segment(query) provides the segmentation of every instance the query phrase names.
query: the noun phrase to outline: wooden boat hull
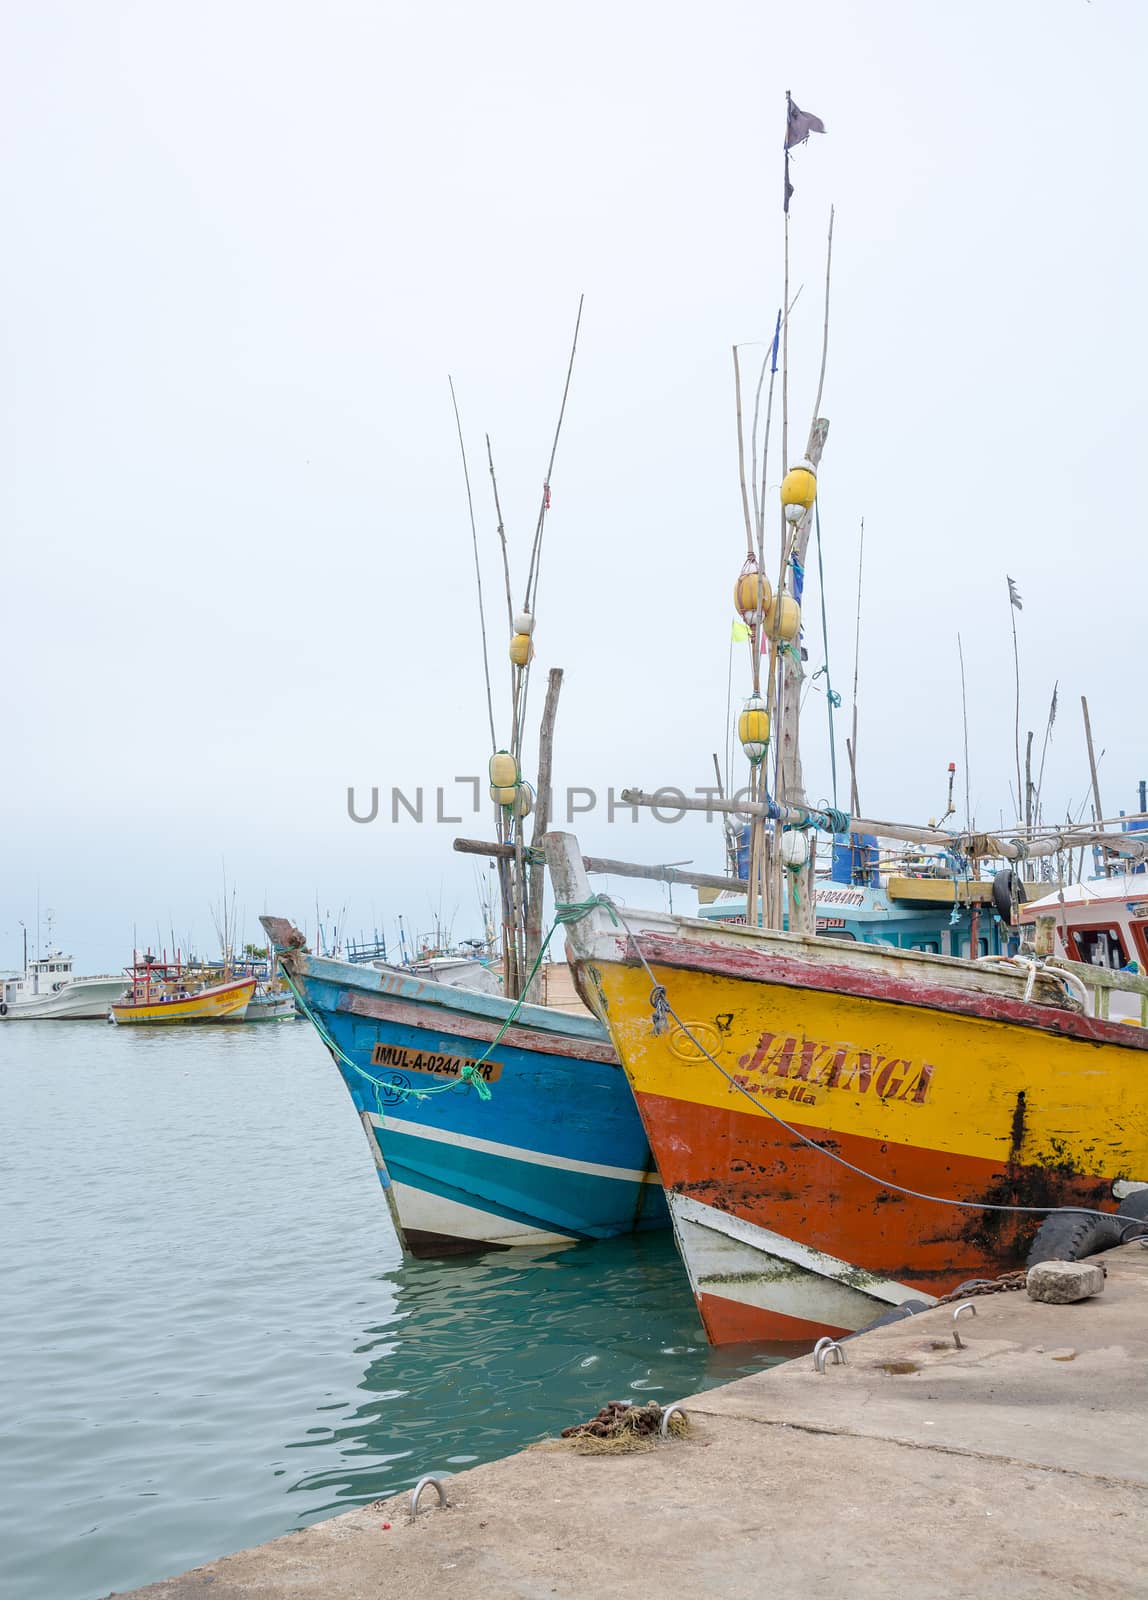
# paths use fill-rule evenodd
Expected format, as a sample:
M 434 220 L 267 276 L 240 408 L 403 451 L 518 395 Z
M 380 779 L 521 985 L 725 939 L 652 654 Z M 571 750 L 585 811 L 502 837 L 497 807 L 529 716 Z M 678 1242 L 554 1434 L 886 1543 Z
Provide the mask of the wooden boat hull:
M 294 1021 L 299 1015 L 294 999 L 290 994 L 282 995 L 261 996 L 257 993 L 248 1006 L 245 1016 L 246 1022 Z
M 505 998 L 420 980 L 402 971 L 354 965 L 295 951 L 288 967 L 308 1007 L 351 1063 L 335 1059 L 361 1121 L 403 1244 L 413 1254 L 423 1256 L 609 1237 L 669 1225 L 665 1200 L 626 1078 L 599 1021 L 526 1005 L 480 1069 L 492 1089 L 489 1101 L 458 1079 L 462 1064 L 484 1057 L 512 1009 Z M 282 949 L 286 924 L 270 918 L 264 925 Z M 458 1088 L 417 1097 L 454 1081 Z
M 146 1002 L 127 1001 L 111 1005 L 112 1020 L 118 1025 L 186 1025 L 243 1021 L 255 987 L 255 979 L 247 978 L 213 986 L 186 997 Z
M 570 930 L 575 959 L 623 1061 L 667 1191 L 676 1236 L 710 1341 L 792 1341 L 855 1330 L 906 1299 L 939 1297 L 967 1279 L 1021 1265 L 1040 1217 L 989 1209 L 998 1206 L 1115 1208 L 1114 1182 L 1148 1179 L 1148 1030 L 1083 1017 L 1063 1006 L 1024 1001 L 1024 981 L 953 960 L 769 933 L 718 931 L 695 922 L 640 914 L 634 942 L 598 914 Z M 641 951 L 689 1034 L 671 1020 L 658 1032 Z M 936 1203 L 925 1195 L 966 1202 L 965 1209 Z

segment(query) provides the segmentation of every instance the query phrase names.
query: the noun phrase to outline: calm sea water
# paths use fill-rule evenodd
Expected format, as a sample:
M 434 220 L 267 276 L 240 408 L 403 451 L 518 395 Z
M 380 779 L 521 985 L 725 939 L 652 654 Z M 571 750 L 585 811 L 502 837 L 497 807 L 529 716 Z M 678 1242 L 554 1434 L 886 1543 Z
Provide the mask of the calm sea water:
M 570 1248 L 501 1253 L 447 1264 L 402 1262 L 357 1118 L 325 1053 L 307 1024 L 120 1031 L 103 1023 L 0 1023 L 0 1086 L 4 1111 L 0 1197 L 0 1591 L 7 1600 L 88 1600 L 153 1580 L 409 1485 L 423 1470 L 455 1470 L 503 1455 L 627 1395 L 673 1398 L 752 1369 L 754 1352 L 709 1352 L 669 1235 Z

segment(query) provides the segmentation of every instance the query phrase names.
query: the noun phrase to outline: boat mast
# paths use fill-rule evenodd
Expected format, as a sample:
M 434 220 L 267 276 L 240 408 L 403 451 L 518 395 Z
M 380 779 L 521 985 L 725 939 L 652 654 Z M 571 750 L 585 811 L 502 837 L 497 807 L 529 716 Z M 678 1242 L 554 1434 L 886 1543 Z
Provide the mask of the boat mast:
M 783 474 L 777 583 L 771 594 L 764 568 L 764 516 L 769 423 L 772 406 L 772 373 L 759 496 L 755 469 L 754 498 L 758 513 L 758 550 L 754 551 L 745 486 L 740 374 L 736 346 L 734 352 L 740 478 L 750 554 L 737 588 L 738 609 L 750 628 L 753 695 L 739 721 L 739 733 L 751 765 L 747 922 L 781 927 L 787 915 L 790 928 L 812 930 L 813 836 L 804 836 L 805 860 L 785 866 L 785 852 L 793 859 L 798 853 L 793 840 L 784 840 L 783 816 L 770 817 L 768 775 L 772 758 L 774 798 L 780 806 L 805 804 L 798 740 L 798 725 L 803 674 L 800 651 L 800 606 L 817 476 L 829 424 L 818 416 L 826 369 L 833 216 L 830 212 L 821 362 L 816 399 L 804 460 L 792 469 L 789 460 L 788 364 L 790 301 L 790 149 L 814 132 L 825 132 L 821 120 L 798 109 L 787 90 L 783 199 L 783 299 L 773 347 L 773 373 L 777 364 L 777 341 L 780 334 Z M 767 638 L 770 647 L 765 699 L 761 699 L 760 654 Z M 757 407 L 755 403 L 753 453 L 756 465 Z
M 508 547 L 489 434 L 486 443 L 504 580 L 508 622 L 511 681 L 511 729 L 508 749 L 497 749 L 492 705 L 490 701 L 492 749 L 489 768 L 491 798 L 494 802 L 498 843 L 510 847 L 497 861 L 502 907 L 502 938 L 504 993 L 513 1000 L 521 997 L 541 945 L 542 903 L 545 885 L 544 868 L 528 865 L 524 834 L 526 817 L 539 804 L 547 823 L 553 731 L 562 672 L 551 674 L 540 739 L 538 793 L 523 779 L 522 768 L 540 565 L 547 514 L 551 505 L 551 482 L 571 384 L 584 299 L 580 297 L 558 416 L 542 487 L 521 611 L 514 611 Z

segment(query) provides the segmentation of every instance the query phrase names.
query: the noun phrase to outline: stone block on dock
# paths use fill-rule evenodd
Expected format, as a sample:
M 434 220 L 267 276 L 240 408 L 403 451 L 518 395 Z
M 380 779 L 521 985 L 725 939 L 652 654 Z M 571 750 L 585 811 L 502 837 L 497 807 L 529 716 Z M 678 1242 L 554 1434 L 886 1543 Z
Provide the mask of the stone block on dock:
M 1101 1264 L 1089 1261 L 1075 1262 L 1053 1260 L 1039 1263 L 1028 1270 L 1026 1282 L 1028 1297 L 1032 1300 L 1056 1304 L 1066 1304 L 1086 1299 L 1100 1292 L 1104 1288 L 1105 1274 Z

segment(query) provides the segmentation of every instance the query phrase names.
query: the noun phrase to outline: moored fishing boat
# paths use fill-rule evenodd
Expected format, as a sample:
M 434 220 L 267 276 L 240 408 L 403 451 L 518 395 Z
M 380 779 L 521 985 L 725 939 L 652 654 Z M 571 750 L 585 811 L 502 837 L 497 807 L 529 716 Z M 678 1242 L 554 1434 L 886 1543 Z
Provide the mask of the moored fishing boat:
M 244 1020 L 249 1022 L 292 1021 L 300 1015 L 293 995 L 280 979 L 265 981 L 257 980 L 253 995 L 247 1007 Z
M 128 991 L 125 997 L 110 1007 L 110 1020 L 119 1025 L 189 1025 L 243 1021 L 255 988 L 255 977 L 241 977 L 198 986 L 182 963 L 148 955 L 134 958 L 131 967 L 127 969 Z
M 605 1030 L 596 1019 L 424 979 L 399 969 L 342 962 L 308 953 L 301 935 L 284 919 L 262 918 L 284 971 L 333 1056 L 363 1126 L 401 1241 L 412 1254 L 429 1256 L 502 1247 L 609 1237 L 668 1224 L 664 1197 L 628 1084 Z
M 662 914 L 597 907 L 569 927 L 568 940 L 584 991 L 606 1022 L 627 1071 L 662 1176 L 678 1241 L 710 1341 L 798 1340 L 856 1329 L 905 1299 L 943 1295 L 963 1280 L 1021 1264 L 1044 1209 L 1074 1206 L 1110 1210 L 1127 1184 L 1148 1180 L 1148 1029 L 1105 1020 L 1083 1001 L 1090 970 L 1072 962 L 980 962 L 755 928 L 724 927 Z M 574 840 L 552 833 L 546 845 L 559 901 L 589 903 L 589 887 Z M 1148 1001 L 1148 982 L 1134 973 L 1104 973 L 1101 983 Z
M 74 976 L 72 957 L 51 950 L 45 956 L 25 962 L 23 972 L 6 978 L 0 986 L 0 1018 L 37 1020 L 62 1019 L 69 1020 L 106 1019 L 110 1005 L 124 996 L 128 988 L 127 980 L 121 975 Z
M 746 451 L 737 349 L 734 370 L 746 557 L 734 589 L 740 638 L 748 642 L 752 691 L 736 726 L 751 778 L 736 797 L 674 803 L 749 818 L 744 927 L 623 908 L 593 897 L 575 839 L 550 833 L 545 848 L 582 993 L 606 1023 L 630 1081 L 663 1179 L 677 1239 L 710 1340 L 803 1340 L 858 1329 L 904 1301 L 942 1296 L 967 1279 L 1018 1266 L 1047 1213 L 1081 1207 L 1089 1224 L 1148 1176 L 1148 1028 L 1112 1019 L 1115 995 L 1129 996 L 1148 1023 L 1148 983 L 1138 972 L 1110 970 L 1116 945 L 1103 943 L 1104 967 L 1056 957 L 1048 919 L 1032 952 L 982 952 L 973 924 L 951 953 L 817 935 L 817 833 L 852 847 L 888 837 L 942 852 L 950 867 L 952 912 L 959 920 L 957 883 L 978 881 L 985 863 L 1000 863 L 1009 925 L 1022 889 L 1011 868 L 1091 844 L 1136 862 L 1148 855 L 1143 835 L 1105 833 L 1093 766 L 1095 829 L 1047 828 L 1017 779 L 1024 822 L 996 833 L 883 823 L 859 815 L 853 722 L 850 813 L 833 807 L 808 801 L 800 765 L 799 718 L 806 682 L 801 607 L 827 422 L 819 413 L 828 335 L 830 222 L 820 377 L 804 458 L 787 468 L 785 344 L 782 348 L 782 470 L 778 551 L 767 559 L 764 541 L 768 446 L 778 339 L 775 333 L 759 458 L 758 403 Z M 821 126 L 787 99 L 784 308 L 789 306 L 789 149 Z M 657 805 L 660 796 L 624 790 L 623 804 Z M 752 459 L 753 513 L 744 466 Z
M 476 573 L 490 743 L 488 771 L 495 828 L 498 914 L 485 917 L 490 937 L 471 950 L 498 943 L 499 974 L 471 959 L 469 974 L 449 959 L 439 983 L 433 961 L 426 975 L 377 963 L 365 966 L 309 954 L 302 936 L 281 918 L 260 919 L 304 1008 L 339 1067 L 365 1131 L 400 1237 L 414 1254 L 428 1254 L 601 1237 L 669 1224 L 660 1185 L 623 1071 L 601 1024 L 593 1017 L 537 1003 L 543 997 L 545 864 L 525 834 L 531 817 L 535 845 L 547 827 L 554 726 L 563 672 L 550 669 L 538 741 L 537 787 L 525 780 L 523 763 L 542 543 L 551 501 L 551 482 L 581 316 L 580 304 L 560 411 L 534 528 L 520 611 L 513 611 L 508 545 L 488 443 L 505 590 L 511 692 L 506 747 L 499 748 L 482 591 L 480 554 L 465 451 L 463 457 Z

